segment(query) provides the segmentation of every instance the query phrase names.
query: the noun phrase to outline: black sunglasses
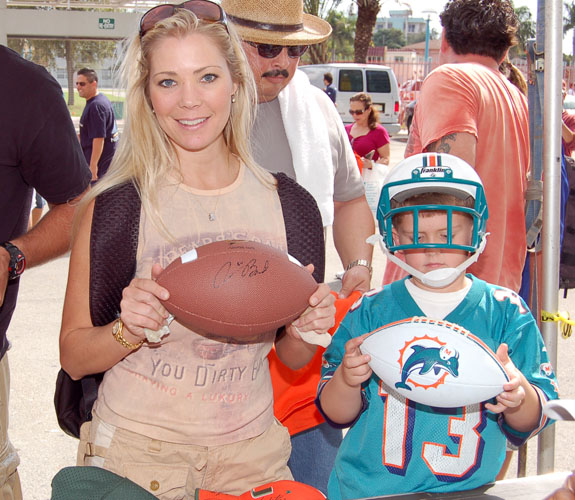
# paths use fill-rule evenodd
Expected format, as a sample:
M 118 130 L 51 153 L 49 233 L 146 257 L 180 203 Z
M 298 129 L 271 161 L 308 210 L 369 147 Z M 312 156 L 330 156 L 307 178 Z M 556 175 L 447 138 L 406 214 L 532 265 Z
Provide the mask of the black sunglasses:
M 82 87 L 86 85 L 86 82 L 76 82 L 75 84 L 76 86 L 80 86 Z
M 206 22 L 223 24 L 227 28 L 227 22 L 225 14 L 223 10 L 219 5 L 208 0 L 189 0 L 180 4 L 164 4 L 154 7 L 146 12 L 142 17 L 140 22 L 139 35 L 141 38 L 159 22 L 172 16 L 177 9 L 184 9 L 190 11 L 199 19 Z
M 361 115 L 367 111 L 367 109 L 360 110 L 356 110 L 348 109 L 349 113 L 353 116 L 354 115 Z
M 309 46 L 307 45 L 301 45 L 287 46 L 268 44 L 257 43 L 248 41 L 247 43 L 253 47 L 257 48 L 259 56 L 265 58 L 271 59 L 277 57 L 285 47 L 289 58 L 298 58 L 302 56 L 307 50 Z

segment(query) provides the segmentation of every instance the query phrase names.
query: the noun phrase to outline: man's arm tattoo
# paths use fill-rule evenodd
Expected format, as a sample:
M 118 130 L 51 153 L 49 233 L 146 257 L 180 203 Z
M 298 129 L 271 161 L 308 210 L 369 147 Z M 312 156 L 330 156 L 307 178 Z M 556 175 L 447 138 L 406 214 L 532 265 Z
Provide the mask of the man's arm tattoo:
M 451 144 L 447 141 L 455 142 L 456 138 L 456 134 L 454 132 L 453 134 L 449 134 L 443 137 L 439 140 L 429 145 L 426 149 L 429 152 L 446 153 L 450 153 L 451 149 Z

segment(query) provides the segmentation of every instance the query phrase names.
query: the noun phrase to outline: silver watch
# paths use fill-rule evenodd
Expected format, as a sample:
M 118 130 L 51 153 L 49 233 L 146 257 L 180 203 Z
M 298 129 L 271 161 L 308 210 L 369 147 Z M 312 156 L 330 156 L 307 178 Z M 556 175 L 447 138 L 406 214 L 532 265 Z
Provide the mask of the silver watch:
M 368 268 L 371 277 L 372 274 L 372 269 L 370 261 L 369 261 L 365 259 L 358 259 L 353 261 L 347 265 L 345 270 L 347 271 L 356 266 L 363 266 Z

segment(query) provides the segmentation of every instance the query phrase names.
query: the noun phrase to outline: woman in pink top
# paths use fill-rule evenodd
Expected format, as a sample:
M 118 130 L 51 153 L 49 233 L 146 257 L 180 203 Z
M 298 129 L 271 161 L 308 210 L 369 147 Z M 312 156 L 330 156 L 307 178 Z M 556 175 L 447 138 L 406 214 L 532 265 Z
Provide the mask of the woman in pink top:
M 388 166 L 390 157 L 390 139 L 386 130 L 379 122 L 377 109 L 373 106 L 371 96 L 368 94 L 361 92 L 351 97 L 349 113 L 353 116 L 354 123 L 346 125 L 346 130 L 353 149 L 362 158 L 365 167 L 371 168 L 371 160 Z

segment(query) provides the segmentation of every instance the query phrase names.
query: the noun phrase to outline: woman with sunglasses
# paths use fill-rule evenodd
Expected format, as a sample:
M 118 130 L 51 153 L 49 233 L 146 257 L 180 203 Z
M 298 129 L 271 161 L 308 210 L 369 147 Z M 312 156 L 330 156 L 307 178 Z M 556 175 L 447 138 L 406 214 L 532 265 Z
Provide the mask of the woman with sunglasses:
M 371 161 L 388 165 L 390 160 L 390 139 L 386 130 L 379 122 L 377 109 L 373 106 L 371 95 L 361 92 L 354 95 L 350 98 L 350 107 L 349 112 L 355 121 L 351 124 L 346 125 L 346 130 L 353 149 L 362 159 L 364 168 L 371 168 Z
M 226 24 L 222 8 L 206 0 L 193 0 L 177 6 L 162 4 L 142 17 L 139 35 L 133 38 L 125 60 L 127 116 L 123 136 L 107 176 L 95 187 L 84 206 L 72 250 L 60 341 L 62 367 L 75 379 L 105 371 L 92 412 L 93 420 L 82 426 L 78 464 L 102 467 L 132 480 L 161 499 L 193 498 L 196 487 L 238 495 L 256 486 L 292 477 L 287 465 L 290 452 L 289 433 L 273 416 L 273 400 L 267 355 L 274 345 L 279 358 L 294 370 L 306 365 L 317 347 L 304 342 L 297 331 L 324 333 L 334 324 L 334 300 L 325 283 L 311 296 L 308 311 L 280 332 L 272 331 L 242 341 L 189 330 L 176 321 L 168 322 L 168 314 L 160 302 L 169 294 L 153 280 L 172 260 L 198 246 L 222 239 L 257 240 L 287 251 L 302 232 L 300 222 L 295 237 L 288 227 L 285 202 L 308 206 L 308 223 L 319 236 L 319 252 L 323 251 L 321 216 L 312 197 L 294 182 L 269 174 L 251 160 L 247 137 L 256 100 L 254 83 L 238 38 Z

